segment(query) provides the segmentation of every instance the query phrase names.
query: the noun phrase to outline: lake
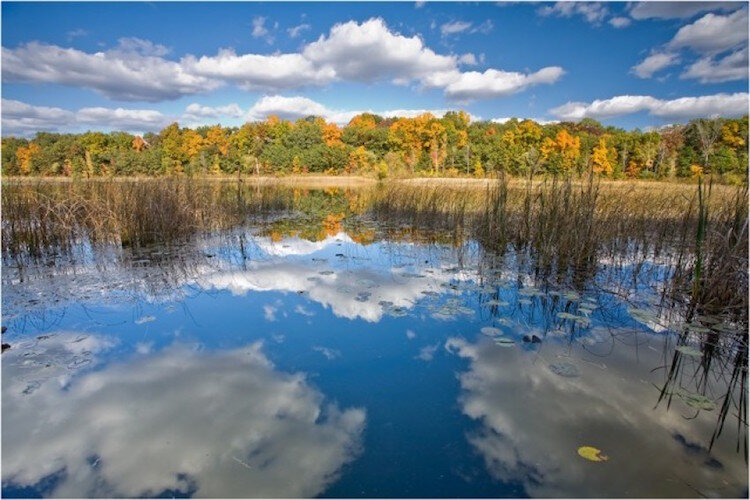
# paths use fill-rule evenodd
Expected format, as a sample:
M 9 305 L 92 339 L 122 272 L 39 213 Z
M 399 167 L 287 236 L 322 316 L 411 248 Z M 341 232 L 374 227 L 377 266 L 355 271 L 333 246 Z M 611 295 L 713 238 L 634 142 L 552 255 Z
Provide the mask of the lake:
M 620 235 L 581 257 L 555 245 L 552 265 L 541 262 L 542 246 L 525 246 L 511 235 L 500 251 L 474 230 L 468 216 L 440 207 L 410 212 L 373 186 L 337 188 L 233 187 L 228 184 L 194 200 L 213 200 L 188 233 L 142 228 L 126 232 L 120 219 L 116 238 L 86 222 L 78 207 L 66 207 L 70 223 L 51 208 L 37 219 L 20 195 L 70 200 L 76 187 L 4 185 L 2 303 L 3 345 L 2 364 L 2 495 L 6 497 L 524 497 L 646 497 L 747 496 L 747 316 L 705 310 L 666 291 L 686 259 L 675 236 L 665 237 L 660 249 Z M 215 221 L 223 202 L 242 204 L 242 216 Z M 639 226 L 664 233 L 677 223 L 640 219 Z M 103 187 L 95 186 L 79 199 L 104 199 Z

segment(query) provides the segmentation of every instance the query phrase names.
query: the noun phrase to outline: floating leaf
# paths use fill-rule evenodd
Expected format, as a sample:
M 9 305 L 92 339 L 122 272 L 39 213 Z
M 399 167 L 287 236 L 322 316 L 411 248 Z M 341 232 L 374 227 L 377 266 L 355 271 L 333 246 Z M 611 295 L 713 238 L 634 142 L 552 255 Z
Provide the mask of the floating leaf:
M 675 393 L 685 402 L 686 405 L 696 409 L 708 411 L 712 411 L 716 409 L 716 403 L 705 396 L 697 393 L 691 393 L 681 389 Z
M 590 461 L 597 462 L 607 461 L 608 457 L 602 454 L 601 450 L 594 447 L 588 446 L 582 446 L 578 448 L 578 454 L 583 458 Z
M 588 326 L 590 324 L 590 320 L 584 316 L 580 316 L 576 315 L 566 312 L 558 312 L 557 317 L 564 320 L 570 320 L 575 322 L 584 326 Z
M 334 274 L 334 271 L 330 270 L 322 270 L 324 271 L 319 271 L 319 273 L 317 274 L 324 275 L 330 275 Z
M 500 318 L 496 321 L 500 324 L 507 327 L 511 327 L 514 325 L 513 321 L 508 318 Z
M 498 328 L 489 326 L 488 326 L 480 328 L 481 333 L 485 335 L 490 336 L 501 335 L 503 331 Z
M 148 315 L 135 320 L 135 323 L 140 325 L 145 323 L 155 321 L 156 319 L 154 316 Z
M 549 367 L 551 371 L 557 375 L 564 377 L 570 378 L 574 378 L 580 375 L 578 368 L 574 365 L 570 363 L 566 362 L 560 362 L 558 363 L 550 364 Z
M 687 356 L 696 357 L 701 357 L 702 353 L 698 350 L 693 347 L 685 345 L 681 345 L 676 347 L 676 351 L 677 351 Z
M 490 300 L 489 300 L 484 303 L 484 306 L 489 307 L 496 306 L 500 307 L 504 307 L 509 305 L 508 302 L 503 301 L 494 299 Z
M 502 347 L 510 347 L 514 345 L 515 345 L 515 341 L 512 339 L 505 337 L 500 336 L 502 337 L 497 337 L 494 339 L 494 343 L 499 346 Z
M 522 305 L 531 305 L 532 303 L 532 301 L 531 300 L 522 298 L 518 300 L 518 303 Z
M 628 312 L 632 318 L 639 322 L 647 325 L 649 324 L 658 322 L 658 317 L 652 312 L 644 309 L 632 308 L 628 308 Z
M 572 302 L 579 301 L 580 299 L 580 295 L 574 291 L 567 291 L 562 294 L 562 295 L 565 299 Z

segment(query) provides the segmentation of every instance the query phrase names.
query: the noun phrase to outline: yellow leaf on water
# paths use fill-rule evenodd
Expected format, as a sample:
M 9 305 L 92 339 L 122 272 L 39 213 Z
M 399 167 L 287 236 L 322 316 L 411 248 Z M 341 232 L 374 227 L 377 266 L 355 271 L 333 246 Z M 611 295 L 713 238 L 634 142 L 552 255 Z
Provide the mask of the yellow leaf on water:
M 600 450 L 594 447 L 588 446 L 582 446 L 578 448 L 578 454 L 583 458 L 587 460 L 596 462 L 607 461 L 608 457 L 602 454 Z

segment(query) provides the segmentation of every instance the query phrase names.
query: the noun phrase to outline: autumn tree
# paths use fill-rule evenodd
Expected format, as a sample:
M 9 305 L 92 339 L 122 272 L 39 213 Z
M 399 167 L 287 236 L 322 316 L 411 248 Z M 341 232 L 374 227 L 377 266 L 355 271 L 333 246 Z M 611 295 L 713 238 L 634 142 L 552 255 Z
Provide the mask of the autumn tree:
M 607 176 L 611 176 L 614 170 L 614 164 L 616 161 L 616 152 L 614 147 L 608 145 L 606 136 L 601 136 L 599 142 L 592 152 L 591 159 L 592 169 L 594 173 Z

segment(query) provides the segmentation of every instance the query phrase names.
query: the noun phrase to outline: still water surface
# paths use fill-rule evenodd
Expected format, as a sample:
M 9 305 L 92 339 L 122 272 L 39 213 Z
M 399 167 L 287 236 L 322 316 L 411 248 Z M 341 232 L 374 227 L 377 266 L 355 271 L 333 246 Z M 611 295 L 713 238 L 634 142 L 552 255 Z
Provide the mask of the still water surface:
M 2 354 L 2 496 L 104 497 L 113 496 L 326 497 L 451 496 L 747 496 L 746 434 L 737 425 L 736 409 L 730 410 L 721 434 L 713 443 L 721 406 L 729 387 L 730 361 L 719 359 L 705 368 L 699 346 L 679 343 L 668 326 L 680 314 L 656 309 L 660 262 L 651 262 L 635 271 L 625 263 L 600 262 L 597 275 L 575 290 L 541 283 L 519 255 L 495 260 L 470 239 L 447 244 L 406 231 L 385 231 L 373 220 L 355 232 L 334 225 L 313 239 L 269 230 L 268 221 L 176 245 L 158 245 L 139 250 L 81 247 L 74 256 L 23 266 L 5 262 L 2 279 L 4 339 L 12 347 Z M 592 463 L 577 454 L 580 446 L 596 446 L 609 460 Z

